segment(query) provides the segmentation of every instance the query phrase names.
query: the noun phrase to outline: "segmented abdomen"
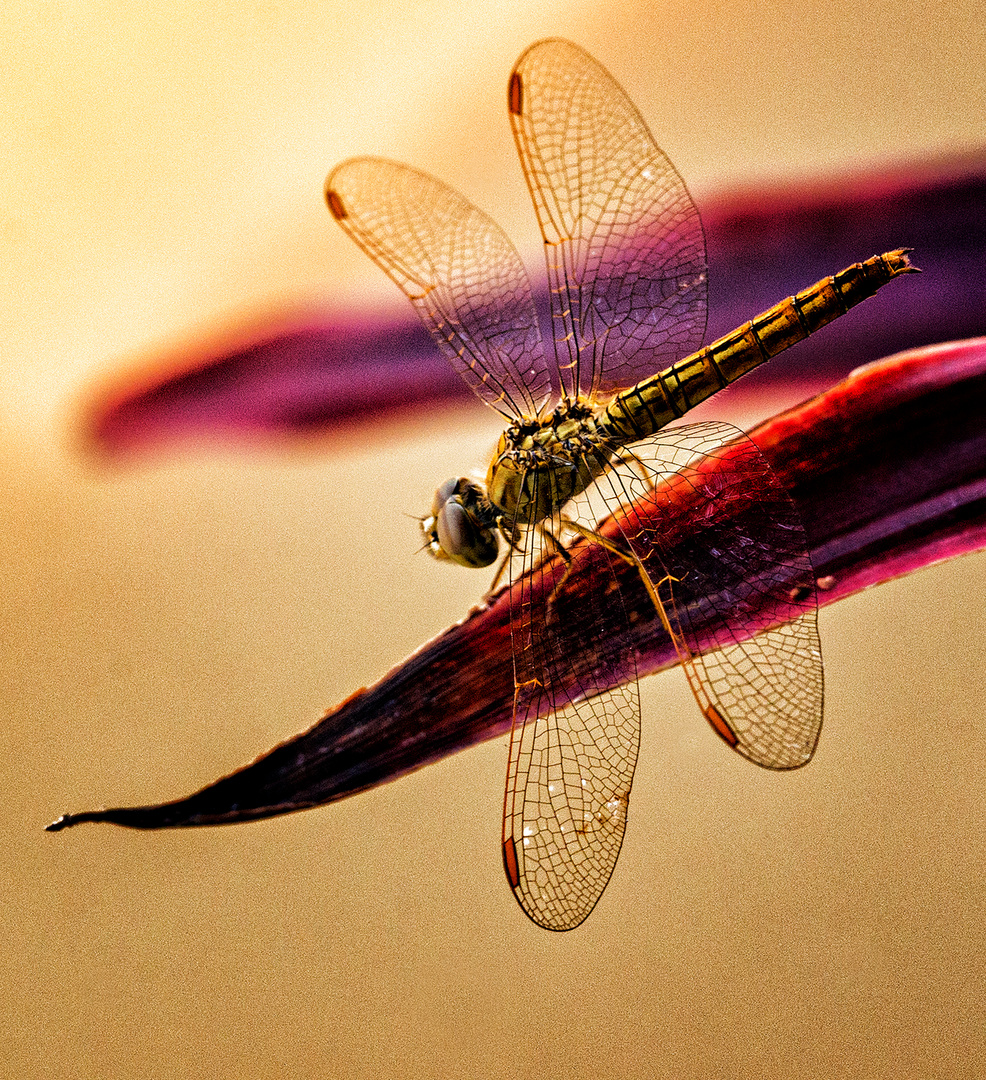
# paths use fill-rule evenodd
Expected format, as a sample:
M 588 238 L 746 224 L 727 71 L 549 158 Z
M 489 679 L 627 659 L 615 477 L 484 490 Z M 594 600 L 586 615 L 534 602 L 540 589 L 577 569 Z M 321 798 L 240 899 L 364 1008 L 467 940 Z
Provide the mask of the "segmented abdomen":
M 855 264 L 786 299 L 710 345 L 619 394 L 608 406 L 600 425 L 606 436 L 620 443 L 632 442 L 653 434 L 725 386 L 848 311 L 900 274 L 918 271 L 908 260 L 908 249 L 898 249 Z

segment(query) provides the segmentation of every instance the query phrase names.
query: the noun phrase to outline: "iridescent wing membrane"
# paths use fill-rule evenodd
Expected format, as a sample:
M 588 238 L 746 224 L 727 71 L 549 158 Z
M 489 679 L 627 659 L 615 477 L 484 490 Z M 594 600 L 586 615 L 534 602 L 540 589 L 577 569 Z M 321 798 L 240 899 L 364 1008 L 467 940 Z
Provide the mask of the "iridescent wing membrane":
M 705 718 L 738 752 L 767 767 L 790 768 L 809 759 L 820 725 L 820 660 L 814 623 L 814 588 L 797 513 L 754 445 L 727 425 L 674 428 L 618 454 L 593 490 L 543 523 L 505 522 L 505 533 L 520 537 L 511 562 L 511 609 L 516 695 L 504 808 L 503 853 L 507 878 L 528 917 L 550 930 L 572 929 L 588 916 L 608 882 L 622 844 L 640 729 L 635 653 L 625 603 L 627 569 L 652 583 L 661 621 L 673 638 Z M 522 55 L 508 84 L 511 122 L 545 242 L 559 384 L 565 394 L 595 398 L 678 360 L 700 344 L 705 324 L 705 253 L 701 224 L 686 188 L 618 84 L 587 54 L 568 42 L 547 39 Z M 551 384 L 528 279 L 515 250 L 495 222 L 439 181 L 395 162 L 368 158 L 345 161 L 328 177 L 326 194 L 331 211 L 343 227 L 407 294 L 436 341 L 480 398 L 508 417 L 544 414 Z M 587 558 L 606 579 L 606 605 L 570 607 L 566 582 L 576 582 Z M 591 532 L 606 514 L 616 532 L 609 546 L 579 538 L 572 547 L 571 566 L 551 554 L 573 519 Z
M 629 795 L 639 747 L 640 722 L 635 650 L 628 644 L 628 622 L 611 552 L 592 544 L 596 572 L 604 576 L 607 605 L 562 604 L 564 582 L 572 579 L 563 561 L 541 550 L 539 531 L 532 529 L 523 535 L 510 599 L 515 675 L 515 712 L 511 734 L 503 820 L 503 860 L 508 880 L 525 912 L 540 926 L 557 931 L 577 927 L 595 906 L 613 871 L 625 833 Z
M 357 158 L 341 163 L 326 180 L 326 197 L 331 212 L 343 228 L 407 295 L 430 333 L 465 381 L 483 401 L 509 418 L 536 414 L 550 395 L 550 379 L 528 275 L 512 243 L 496 223 L 457 192 L 431 176 L 401 164 L 378 158 Z
M 648 478 L 622 464 L 600 481 L 611 490 L 610 504 L 620 503 L 619 527 L 657 591 L 664 617 L 701 710 L 715 731 L 737 752 L 762 767 L 783 770 L 806 765 L 814 752 L 821 728 L 823 692 L 815 577 L 799 512 L 757 446 L 744 433 L 725 423 L 699 423 L 667 428 L 659 436 L 633 446 L 637 464 Z
M 510 120 L 544 240 L 558 363 L 567 393 L 590 395 L 631 386 L 642 376 L 663 369 L 701 346 L 706 324 L 706 252 L 700 217 L 680 176 L 655 142 L 635 106 L 607 71 L 583 50 L 566 41 L 555 39 L 536 43 L 520 57 L 509 82 Z
M 602 542 L 580 537 L 567 553 L 571 563 L 540 556 L 538 532 L 527 532 L 512 592 L 516 694 L 505 800 L 503 846 L 506 874 L 524 910 L 539 925 L 561 931 L 580 925 L 597 902 L 613 870 L 623 839 L 640 733 L 632 623 L 648 608 L 638 576 L 643 570 L 656 591 L 661 620 L 673 640 L 701 710 L 716 732 L 738 753 L 764 767 L 787 770 L 807 763 L 815 749 L 822 717 L 822 675 L 814 578 L 797 509 L 753 441 L 729 424 L 707 423 L 678 426 L 635 446 L 633 461 L 614 464 L 589 491 L 565 507 L 565 518 L 597 534 Z M 639 565 L 631 567 L 605 544 L 635 555 Z M 586 593 L 606 600 L 587 604 Z M 560 516 L 551 527 L 565 528 Z

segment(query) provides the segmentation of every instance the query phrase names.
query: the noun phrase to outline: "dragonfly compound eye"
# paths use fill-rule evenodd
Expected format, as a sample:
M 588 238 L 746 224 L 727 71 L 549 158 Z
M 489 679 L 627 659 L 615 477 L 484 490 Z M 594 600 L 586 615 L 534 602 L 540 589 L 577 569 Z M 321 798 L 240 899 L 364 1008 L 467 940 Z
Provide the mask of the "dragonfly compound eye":
M 478 486 L 465 479 L 445 481 L 436 492 L 432 517 L 425 522 L 426 535 L 430 535 L 432 553 L 468 567 L 477 568 L 491 565 L 498 557 L 498 539 L 495 525 L 488 510 L 488 504 Z
M 453 477 L 445 481 L 436 489 L 433 499 L 431 511 L 432 518 L 437 518 L 441 510 L 450 499 L 468 489 L 471 482 L 466 478 L 457 478 Z

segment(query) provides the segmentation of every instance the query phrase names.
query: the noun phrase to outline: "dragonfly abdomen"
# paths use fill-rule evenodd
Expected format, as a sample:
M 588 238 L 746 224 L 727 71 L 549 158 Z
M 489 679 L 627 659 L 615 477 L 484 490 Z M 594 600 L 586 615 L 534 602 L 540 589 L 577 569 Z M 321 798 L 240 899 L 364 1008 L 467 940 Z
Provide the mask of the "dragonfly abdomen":
M 710 345 L 619 394 L 607 408 L 600 425 L 609 437 L 620 443 L 645 438 L 680 417 L 719 390 L 842 315 L 900 274 L 918 271 L 908 260 L 908 249 L 898 249 L 855 264 L 789 297 Z

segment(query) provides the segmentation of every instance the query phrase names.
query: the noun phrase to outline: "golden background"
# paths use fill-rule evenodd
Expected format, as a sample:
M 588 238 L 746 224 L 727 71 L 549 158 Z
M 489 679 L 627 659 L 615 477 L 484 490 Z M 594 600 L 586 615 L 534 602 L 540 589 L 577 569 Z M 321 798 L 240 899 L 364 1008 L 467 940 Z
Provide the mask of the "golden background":
M 0 217 L 4 306 L 0 382 L 3 812 L 0 816 L 0 1074 L 21 1077 L 165 1078 L 220 1077 L 974 1077 L 984 1054 L 984 895 L 983 557 L 961 560 L 848 600 L 821 614 L 828 692 L 826 729 L 814 764 L 797 775 L 769 775 L 728 754 L 700 720 L 679 672 L 644 683 L 644 736 L 626 845 L 612 885 L 588 923 L 568 936 L 537 931 L 516 908 L 499 866 L 499 812 L 506 752 L 499 740 L 327 809 L 236 828 L 144 834 L 101 826 L 47 836 L 42 826 L 65 810 L 178 798 L 298 731 L 464 613 L 489 582 L 418 556 L 413 515 L 427 508 L 435 482 L 485 460 L 496 419 L 465 410 L 368 428 L 345 446 L 309 444 L 287 452 L 205 449 L 108 471 L 87 460 L 75 443 L 77 415 L 93 384 L 156 351 L 278 306 L 322 301 L 341 311 L 403 311 L 401 297 L 332 223 L 320 197 L 327 169 L 351 153 L 384 153 L 437 173 L 492 211 L 529 254 L 539 247 L 505 118 L 505 78 L 520 51 L 540 36 L 563 35 L 590 49 L 624 85 L 697 196 L 783 178 L 868 168 L 983 146 L 985 42 L 977 3 L 412 3 L 10 1 L 2 19 L 5 191 Z

